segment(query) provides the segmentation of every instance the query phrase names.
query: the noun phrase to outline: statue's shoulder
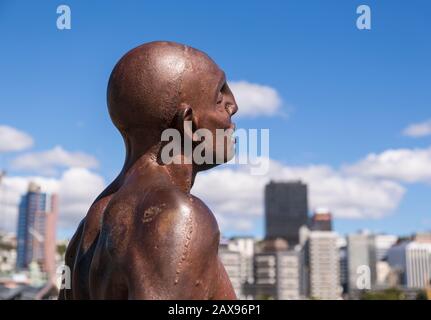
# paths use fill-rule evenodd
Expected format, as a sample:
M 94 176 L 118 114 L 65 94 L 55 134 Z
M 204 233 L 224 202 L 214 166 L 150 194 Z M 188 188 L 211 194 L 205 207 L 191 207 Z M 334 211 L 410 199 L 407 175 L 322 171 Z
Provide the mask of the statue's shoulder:
M 219 281 L 218 247 L 220 234 L 214 216 L 204 203 L 196 197 L 173 188 L 153 188 L 143 195 L 140 203 L 133 214 L 134 220 L 131 225 L 132 230 L 128 235 L 129 240 L 123 254 L 119 260 L 120 269 L 128 271 L 124 275 L 130 285 L 129 289 L 133 297 L 148 298 L 175 298 L 196 296 L 206 298 L 214 291 L 214 287 Z
M 174 243 L 181 243 L 188 240 L 186 238 L 208 240 L 212 244 L 219 241 L 219 228 L 215 218 L 212 212 L 200 199 L 188 193 L 183 192 L 177 188 L 165 187 L 159 188 L 155 187 L 146 194 L 140 202 L 134 214 L 134 224 L 135 233 L 141 234 L 141 239 L 149 242 L 162 240 Z

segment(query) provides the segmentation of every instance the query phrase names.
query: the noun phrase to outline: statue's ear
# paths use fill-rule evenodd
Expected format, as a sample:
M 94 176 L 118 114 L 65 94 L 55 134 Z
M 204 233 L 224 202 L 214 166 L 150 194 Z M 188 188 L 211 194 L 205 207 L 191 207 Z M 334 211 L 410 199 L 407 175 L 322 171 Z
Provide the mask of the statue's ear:
M 192 108 L 188 105 L 187 104 L 183 104 L 183 108 L 181 108 L 182 117 L 182 121 L 191 121 L 194 125 L 194 116 Z
M 196 129 L 196 122 L 195 115 L 191 106 L 187 104 L 183 103 L 182 103 L 178 111 L 176 118 L 176 126 L 179 131 L 184 135 L 186 135 L 191 138 L 193 137 L 193 133 Z

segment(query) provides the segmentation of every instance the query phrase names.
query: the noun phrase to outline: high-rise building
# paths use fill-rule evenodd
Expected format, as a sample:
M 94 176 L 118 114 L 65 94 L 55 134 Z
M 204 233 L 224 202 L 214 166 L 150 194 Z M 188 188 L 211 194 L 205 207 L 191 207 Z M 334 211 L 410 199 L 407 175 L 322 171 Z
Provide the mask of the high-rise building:
M 223 238 L 220 242 L 219 251 L 219 255 L 220 259 L 224 265 L 238 298 L 241 299 L 251 299 L 253 293 L 245 292 L 244 287 L 250 288 L 254 281 L 253 261 L 255 240 L 251 237 L 235 237 L 230 239 Z
M 240 276 L 242 284 L 247 283 L 253 283 L 254 281 L 253 258 L 254 254 L 255 240 L 253 237 L 232 237 L 228 242 L 228 249 L 232 251 L 240 253 L 241 263 L 241 267 Z
M 430 283 L 431 277 L 431 243 L 422 243 L 413 241 L 411 242 L 403 242 L 396 245 L 389 249 L 387 259 L 392 269 L 400 271 L 400 273 L 402 284 L 409 288 L 427 288 Z
M 30 183 L 27 193 L 22 196 L 19 206 L 19 211 L 17 237 L 17 258 L 16 265 L 17 269 L 27 269 L 32 262 L 36 262 L 44 272 L 51 276 L 55 274 L 55 260 L 56 244 L 55 240 L 56 226 L 58 212 L 57 195 L 50 195 L 41 192 L 40 186 L 34 183 Z
M 398 239 L 397 235 L 379 234 L 375 236 L 376 257 L 376 261 L 381 261 L 386 259 L 387 253 L 390 248 L 395 244 L 397 243 Z
M 358 297 L 361 290 L 372 289 L 376 282 L 376 255 L 375 238 L 373 234 L 364 231 L 356 234 L 349 234 L 347 238 L 348 269 L 348 287 L 349 295 L 353 298 Z
M 312 231 L 332 231 L 332 215 L 328 209 L 324 208 L 317 208 L 311 219 L 311 226 L 310 226 Z
M 254 257 L 255 283 L 255 297 L 258 299 L 269 298 L 279 300 L 297 300 L 301 298 L 302 294 L 301 290 L 303 257 L 301 252 L 298 247 L 292 250 L 288 250 L 285 248 L 281 248 L 277 244 L 266 248 L 262 252 L 256 253 Z M 273 241 L 279 241 L 279 239 Z
M 308 215 L 307 186 L 299 181 L 296 182 L 271 182 L 265 186 L 265 217 L 266 239 L 284 238 L 292 249 L 299 241 L 299 230 L 302 225 L 307 225 Z
M 239 299 L 243 298 L 242 286 L 241 277 L 241 257 L 239 252 L 233 251 L 228 248 L 227 240 L 223 240 L 220 244 L 218 254 L 221 261 L 231 282 L 236 295 Z
M 309 267 L 309 296 L 313 298 L 328 300 L 335 300 L 341 298 L 342 289 L 340 283 L 340 268 L 339 249 L 337 244 L 338 236 L 335 232 L 325 231 L 311 231 L 306 246 L 306 262 Z

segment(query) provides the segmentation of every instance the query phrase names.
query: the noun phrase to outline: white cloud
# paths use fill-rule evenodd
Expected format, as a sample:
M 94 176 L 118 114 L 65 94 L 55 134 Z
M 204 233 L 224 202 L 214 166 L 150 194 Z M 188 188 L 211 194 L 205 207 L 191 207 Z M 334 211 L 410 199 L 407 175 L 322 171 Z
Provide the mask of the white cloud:
M 293 177 L 297 179 L 301 179 L 308 184 L 309 192 L 310 209 L 314 209 L 321 206 L 329 208 L 336 218 L 381 218 L 388 215 L 397 208 L 405 192 L 405 188 L 395 182 L 387 180 L 381 180 L 351 175 L 346 175 L 330 167 L 322 166 L 295 167 L 291 168 L 285 166 L 282 177 Z
M 18 130 L 9 126 L 0 125 L 0 152 L 7 152 L 20 151 L 28 148 L 33 145 L 33 140 L 31 136 L 24 132 Z
M 84 168 L 73 168 L 64 172 L 60 181 L 59 188 L 61 215 L 61 222 L 64 227 L 77 226 L 79 221 L 85 216 L 91 204 L 103 190 L 105 186 L 105 182 L 102 177 Z
M 245 219 L 241 217 L 239 218 L 234 216 L 232 217 L 227 217 L 226 215 L 222 215 L 218 214 L 217 217 L 218 224 L 222 234 L 223 234 L 225 230 L 235 230 L 235 232 L 244 232 L 248 233 L 252 230 L 254 229 L 255 219 L 251 219 L 249 218 Z
M 406 136 L 418 138 L 416 137 L 422 137 L 426 136 L 431 135 L 431 119 L 430 119 L 426 121 L 425 122 L 412 124 L 403 130 L 403 134 Z
M 196 178 L 192 193 L 195 194 L 210 205 L 214 213 L 228 216 L 236 215 L 247 216 L 261 216 L 262 210 L 263 192 L 265 183 L 268 179 L 262 176 L 253 176 L 248 172 L 244 170 L 235 170 L 227 168 L 223 168 L 210 171 L 206 173 L 199 174 Z
M 34 181 L 41 186 L 43 192 L 54 193 L 58 193 L 59 197 L 59 228 L 76 228 L 79 222 L 85 215 L 89 207 L 96 197 L 103 189 L 105 185 L 104 179 L 100 176 L 84 168 L 70 168 L 64 172 L 59 179 L 36 176 L 29 176 L 25 177 L 15 176 L 6 176 L 0 186 L 0 212 L 2 213 L 0 223 L 0 228 L 10 231 L 16 231 L 18 211 L 18 206 L 21 195 L 26 192 L 30 181 Z
M 311 210 L 322 206 L 330 208 L 336 218 L 380 218 L 389 214 L 396 209 L 404 195 L 405 189 L 398 183 L 391 181 L 346 174 L 339 170 L 323 165 L 295 166 L 286 166 L 274 161 L 270 161 L 270 169 L 268 174 L 264 176 L 251 176 L 247 167 L 236 170 L 228 168 L 221 168 L 198 175 L 192 192 L 206 202 L 215 214 L 223 227 L 240 231 L 245 229 L 252 230 L 253 226 L 250 222 L 258 217 L 262 218 L 264 211 L 264 186 L 271 180 L 279 181 L 300 180 L 308 184 L 309 192 L 309 202 Z
M 15 158 L 11 164 L 14 169 L 31 171 L 43 174 L 55 174 L 59 168 L 81 167 L 84 168 L 94 168 L 98 166 L 98 162 L 96 158 L 90 155 L 80 152 L 71 152 L 64 150 L 61 146 L 57 146 L 52 149 L 47 151 L 26 153 Z
M 240 81 L 236 82 L 229 82 L 229 86 L 234 94 L 237 103 L 239 107 L 238 115 L 243 116 L 259 116 L 257 115 L 270 116 L 276 114 L 281 107 L 282 101 L 276 89 L 268 86 L 246 82 L 247 81 Z
M 256 222 L 263 218 L 264 208 L 264 186 L 271 180 L 280 181 L 301 180 L 308 185 L 310 210 L 320 207 L 328 207 L 336 218 L 375 219 L 390 215 L 399 205 L 406 191 L 401 182 L 412 182 L 431 181 L 431 148 L 429 149 L 408 149 L 388 150 L 381 153 L 369 155 L 359 162 L 338 169 L 325 165 L 289 166 L 270 160 L 268 173 L 264 176 L 250 175 L 250 168 L 245 166 L 233 167 L 225 166 L 198 175 L 192 193 L 201 198 L 214 212 L 220 224 L 222 231 L 241 232 L 253 230 Z M 0 204 L 4 196 L 8 202 L 7 211 L 0 207 L 0 211 L 6 212 L 8 219 L 1 219 L 16 228 L 16 208 L 20 194 L 24 193 L 30 180 L 34 180 L 42 185 L 47 191 L 59 193 L 61 209 L 60 214 L 60 226 L 64 228 L 76 227 L 79 221 L 86 213 L 91 203 L 102 190 L 105 184 L 103 178 L 85 168 L 72 168 L 65 171 L 59 179 L 38 177 L 5 177 L 6 192 L 0 192 Z
M 380 178 L 391 179 L 409 183 L 422 182 L 426 182 L 431 183 L 431 147 L 424 149 L 399 149 L 387 150 L 378 154 L 374 153 L 370 154 L 357 163 L 344 167 L 344 171 L 351 174 Z

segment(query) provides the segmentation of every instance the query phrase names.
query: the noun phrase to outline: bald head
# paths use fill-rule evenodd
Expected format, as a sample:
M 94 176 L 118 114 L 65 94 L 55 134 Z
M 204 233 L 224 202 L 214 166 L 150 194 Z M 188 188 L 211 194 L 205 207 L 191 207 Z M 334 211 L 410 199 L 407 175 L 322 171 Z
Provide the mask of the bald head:
M 181 103 L 188 103 L 194 94 L 192 90 L 196 89 L 196 85 L 202 80 L 202 76 L 210 74 L 218 75 L 223 73 L 212 60 L 204 53 L 196 49 L 180 44 L 172 42 L 150 42 L 133 49 L 124 55 L 117 64 L 112 72 L 109 82 L 107 95 L 109 112 L 113 122 L 123 135 L 136 129 L 147 129 L 159 134 L 163 130 L 169 127 Z M 200 91 L 206 91 L 204 86 Z

